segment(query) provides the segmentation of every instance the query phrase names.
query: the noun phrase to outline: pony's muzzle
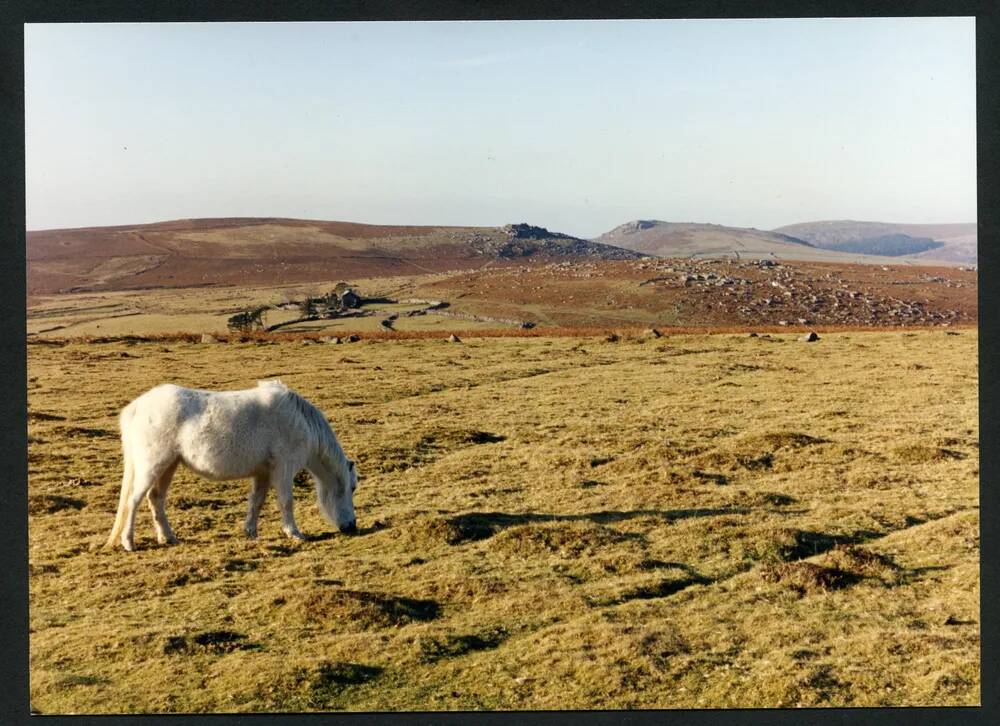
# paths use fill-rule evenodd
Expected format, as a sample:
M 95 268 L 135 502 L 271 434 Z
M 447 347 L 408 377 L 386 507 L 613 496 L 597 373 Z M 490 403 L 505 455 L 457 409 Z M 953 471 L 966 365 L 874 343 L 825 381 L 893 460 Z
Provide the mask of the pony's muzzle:
M 356 520 L 352 520 L 351 522 L 344 525 L 339 526 L 339 532 L 346 534 L 353 534 L 357 532 Z

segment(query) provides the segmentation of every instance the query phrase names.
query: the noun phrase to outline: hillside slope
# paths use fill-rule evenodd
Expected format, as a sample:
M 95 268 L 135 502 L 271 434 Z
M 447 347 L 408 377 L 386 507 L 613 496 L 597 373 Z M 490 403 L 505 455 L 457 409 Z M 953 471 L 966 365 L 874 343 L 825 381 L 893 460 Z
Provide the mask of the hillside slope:
M 789 225 L 778 228 L 773 232 L 795 236 L 821 248 L 828 249 L 848 249 L 872 251 L 882 251 L 887 239 L 907 237 L 915 249 L 922 250 L 912 255 L 917 259 L 973 265 L 977 264 L 977 225 L 973 223 L 943 224 L 906 224 L 844 220 L 827 220 Z M 931 240 L 936 243 L 929 250 L 925 240 Z
M 859 256 L 819 249 L 806 241 L 786 234 L 750 228 L 727 227 L 722 225 L 695 223 L 675 223 L 656 220 L 635 220 L 619 226 L 595 239 L 596 241 L 663 257 L 714 257 L 731 256 L 743 258 L 771 258 L 816 261 L 857 262 Z
M 550 261 L 568 258 L 607 259 L 634 259 L 643 255 L 521 224 L 497 228 L 481 227 L 389 226 L 274 218 L 189 219 L 142 225 L 34 231 L 27 232 L 27 278 L 29 295 L 85 290 L 109 290 L 230 284 L 283 284 L 351 277 L 409 274 L 481 267 L 487 263 L 526 259 Z

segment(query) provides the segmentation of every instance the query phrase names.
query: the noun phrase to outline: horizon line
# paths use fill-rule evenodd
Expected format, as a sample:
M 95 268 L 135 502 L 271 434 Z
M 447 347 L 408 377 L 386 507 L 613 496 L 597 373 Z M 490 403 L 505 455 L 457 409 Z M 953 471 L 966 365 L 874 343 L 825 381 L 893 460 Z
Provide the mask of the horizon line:
M 499 229 L 509 224 L 528 224 L 552 231 L 557 231 L 543 225 L 524 221 L 518 222 L 510 222 L 500 225 L 478 224 L 427 224 L 360 222 L 343 219 L 304 218 L 272 215 L 249 216 L 241 215 L 226 216 L 178 217 L 147 222 L 138 222 L 73 226 L 63 227 L 25 228 L 26 233 L 143 227 L 182 222 L 221 221 L 244 220 L 250 221 L 259 220 L 351 224 L 361 226 L 384 227 L 421 227 L 430 229 L 451 228 Z M 941 226 L 978 225 L 978 220 L 957 222 L 890 222 L 879 220 L 863 220 L 848 218 L 807 220 L 783 225 L 769 229 L 711 222 L 679 221 L 671 221 L 650 217 L 636 217 L 616 225 L 599 236 L 625 225 L 646 221 L 670 224 L 691 224 L 773 232 L 789 227 L 805 224 L 840 223 L 880 224 L 900 226 Z M 596 237 L 578 237 L 578 239 L 596 239 Z

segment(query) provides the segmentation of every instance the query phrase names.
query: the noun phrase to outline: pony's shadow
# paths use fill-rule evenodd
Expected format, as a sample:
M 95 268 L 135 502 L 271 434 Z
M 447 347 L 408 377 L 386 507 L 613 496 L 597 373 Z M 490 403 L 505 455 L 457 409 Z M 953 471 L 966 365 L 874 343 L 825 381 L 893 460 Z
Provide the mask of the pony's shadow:
M 368 535 L 385 529 L 389 526 L 381 521 L 375 521 L 372 525 L 365 527 L 359 527 L 353 532 L 345 533 L 330 531 L 325 531 L 318 534 L 306 535 L 306 541 L 313 542 L 324 541 L 332 539 L 336 537 L 351 537 L 351 538 Z
M 340 533 L 328 531 L 325 531 L 317 534 L 308 534 L 304 535 L 307 542 L 316 542 L 329 540 L 341 535 Z

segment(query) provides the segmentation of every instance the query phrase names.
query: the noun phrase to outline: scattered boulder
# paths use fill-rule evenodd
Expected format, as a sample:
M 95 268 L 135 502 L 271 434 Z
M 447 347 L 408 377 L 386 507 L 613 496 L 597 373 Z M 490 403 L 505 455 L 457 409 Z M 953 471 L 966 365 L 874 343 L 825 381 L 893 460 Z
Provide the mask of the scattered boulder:
M 351 334 L 344 339 L 345 342 L 350 343 L 358 342 L 360 340 L 360 336 L 359 336 L 355 334 Z
M 319 342 L 330 344 L 340 344 L 341 342 L 340 338 L 336 336 L 323 336 L 319 338 Z
M 663 335 L 661 332 L 654 328 L 648 328 L 643 333 L 644 337 L 659 338 Z
M 819 336 L 813 331 L 810 331 L 809 333 L 801 337 L 800 340 L 804 342 L 813 342 L 819 340 Z
M 748 337 L 755 338 L 755 337 L 759 337 L 757 332 L 750 332 L 748 335 Z
M 200 342 L 204 344 L 208 344 L 219 343 L 220 341 L 218 338 L 211 334 L 206 333 L 201 335 Z
M 462 342 L 460 338 L 456 335 L 455 334 L 451 334 L 448 338 L 448 342 L 456 343 L 460 343 Z

